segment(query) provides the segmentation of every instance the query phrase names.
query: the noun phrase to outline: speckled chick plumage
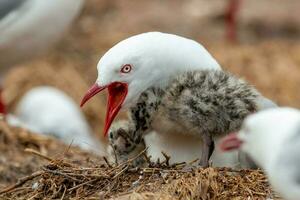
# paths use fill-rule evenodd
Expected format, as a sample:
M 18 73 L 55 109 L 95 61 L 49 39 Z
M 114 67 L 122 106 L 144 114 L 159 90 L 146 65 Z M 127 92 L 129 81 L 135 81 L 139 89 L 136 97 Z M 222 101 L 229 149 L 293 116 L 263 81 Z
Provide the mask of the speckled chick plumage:
M 247 115 L 257 110 L 257 104 L 256 100 L 259 94 L 256 90 L 244 81 L 235 77 L 228 73 L 221 71 L 196 71 L 182 74 L 173 81 L 163 97 L 161 105 L 158 110 L 158 120 L 159 122 L 161 117 L 166 117 L 166 119 L 175 123 L 183 129 L 189 130 L 189 134 L 199 135 L 199 133 L 214 136 L 218 136 L 236 130 L 240 127 L 243 120 Z
M 133 123 L 128 121 L 122 120 L 116 122 L 111 126 L 109 136 L 109 141 L 110 145 L 107 148 L 108 157 L 110 162 L 119 163 L 125 162 L 128 158 L 132 158 L 141 152 L 146 148 L 145 143 L 143 139 L 139 140 L 134 140 L 134 136 L 133 135 L 135 131 L 135 128 Z M 143 157 L 138 157 L 140 158 L 135 159 L 133 165 L 138 166 L 142 166 L 145 162 L 145 161 Z
M 201 164 L 206 166 L 213 149 L 211 149 L 213 144 L 212 138 L 216 136 L 220 136 L 239 129 L 245 117 L 258 109 L 258 104 L 257 100 L 260 95 L 251 85 L 227 72 L 216 70 L 205 70 L 201 71 L 192 71 L 183 73 L 174 78 L 165 89 L 150 88 L 141 94 L 135 106 L 131 107 L 130 112 L 130 124 L 132 132 L 131 136 L 133 141 L 142 141 L 143 136 L 149 131 L 154 130 L 161 134 L 175 132 L 183 134 L 191 134 L 202 139 L 208 145 L 204 145 L 204 152 L 201 159 Z

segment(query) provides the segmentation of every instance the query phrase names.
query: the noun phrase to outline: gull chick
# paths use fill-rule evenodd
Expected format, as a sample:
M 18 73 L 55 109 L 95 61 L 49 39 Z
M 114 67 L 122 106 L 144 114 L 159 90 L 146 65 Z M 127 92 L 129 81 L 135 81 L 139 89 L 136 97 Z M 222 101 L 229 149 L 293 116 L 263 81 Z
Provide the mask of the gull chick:
M 203 141 L 202 154 L 200 161 L 201 166 L 208 166 L 208 161 L 214 149 L 214 139 L 228 133 L 239 129 L 245 117 L 258 109 L 258 98 L 260 95 L 254 88 L 242 80 L 237 78 L 230 74 L 219 70 L 205 70 L 201 71 L 194 71 L 183 73 L 170 82 L 168 87 L 164 89 L 151 88 L 142 93 L 136 104 L 130 108 L 130 121 L 127 128 L 123 126 L 118 129 L 114 128 L 109 133 L 110 142 L 115 150 L 121 154 L 132 154 L 134 144 L 139 147 L 139 143 L 144 144 L 143 138 L 148 132 L 153 130 L 162 134 L 167 134 L 169 133 L 191 135 Z M 117 137 L 119 142 L 123 138 L 124 143 L 119 145 L 113 140 Z
M 278 108 L 261 111 L 246 118 L 242 128 L 238 133 L 234 133 L 226 136 L 220 146 L 222 150 L 227 151 L 235 149 L 240 149 L 250 155 L 254 161 L 264 169 L 268 177 L 269 181 L 276 191 L 280 193 L 284 199 L 291 200 L 298 200 L 300 196 L 300 158 L 299 154 L 300 146 L 300 111 L 292 108 Z

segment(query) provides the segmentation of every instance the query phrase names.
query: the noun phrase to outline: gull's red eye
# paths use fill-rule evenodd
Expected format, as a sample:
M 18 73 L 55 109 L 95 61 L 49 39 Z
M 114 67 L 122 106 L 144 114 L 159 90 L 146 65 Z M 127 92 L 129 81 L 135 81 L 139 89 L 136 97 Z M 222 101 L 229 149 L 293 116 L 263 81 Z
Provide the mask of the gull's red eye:
M 125 64 L 121 69 L 120 71 L 123 73 L 129 73 L 132 69 L 131 65 L 129 64 Z

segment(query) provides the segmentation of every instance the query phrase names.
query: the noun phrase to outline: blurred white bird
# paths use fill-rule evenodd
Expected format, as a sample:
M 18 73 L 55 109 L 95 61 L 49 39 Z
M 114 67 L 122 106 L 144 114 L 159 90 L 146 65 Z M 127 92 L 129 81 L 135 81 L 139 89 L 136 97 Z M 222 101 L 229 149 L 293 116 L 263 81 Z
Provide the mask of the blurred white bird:
M 101 91 L 107 88 L 109 93 L 108 104 L 104 133 L 106 134 L 113 120 L 121 108 L 123 109 L 134 106 L 142 93 L 149 88 L 164 89 L 168 86 L 169 82 L 181 73 L 188 71 L 209 69 L 212 70 L 221 70 L 220 66 L 217 62 L 203 46 L 195 41 L 175 35 L 156 32 L 150 32 L 137 35 L 124 40 L 120 42 L 109 50 L 100 60 L 98 64 L 98 78 L 96 82 L 86 94 L 82 101 L 82 105 L 92 97 Z M 271 101 L 261 98 L 260 105 L 267 104 L 274 105 Z M 170 135 L 165 136 L 167 142 Z
M 83 4 L 83 0 L 1 0 L 0 3 L 0 75 L 9 67 L 14 64 L 28 60 L 30 58 L 43 52 L 51 45 L 61 38 L 63 34 L 70 25 L 81 9 Z
M 71 24 L 74 19 L 79 13 L 83 5 L 84 0 L 0 0 L 0 113 L 4 114 L 5 110 L 5 103 L 1 97 L 1 87 L 3 76 L 8 69 L 15 64 L 26 61 L 44 52 L 53 44 L 60 39 Z
M 300 111 L 292 108 L 278 108 L 259 112 L 248 117 L 245 121 L 242 128 L 238 133 L 234 133 L 225 137 L 220 146 L 225 151 L 227 151 L 239 148 L 250 155 L 256 163 L 262 167 L 265 171 L 271 184 L 277 192 L 278 191 L 284 199 L 291 200 L 299 200 L 300 196 L 300 158 L 299 154 L 300 150 Z
M 85 118 L 76 103 L 64 93 L 56 88 L 45 86 L 41 86 L 32 89 L 26 93 L 17 106 L 16 116 L 8 115 L 7 119 L 10 124 L 14 126 L 20 126 L 28 129 L 33 132 L 53 136 L 60 139 L 68 145 L 70 144 L 77 145 L 82 148 L 88 150 L 95 152 L 99 154 L 103 154 L 103 147 L 94 136 Z

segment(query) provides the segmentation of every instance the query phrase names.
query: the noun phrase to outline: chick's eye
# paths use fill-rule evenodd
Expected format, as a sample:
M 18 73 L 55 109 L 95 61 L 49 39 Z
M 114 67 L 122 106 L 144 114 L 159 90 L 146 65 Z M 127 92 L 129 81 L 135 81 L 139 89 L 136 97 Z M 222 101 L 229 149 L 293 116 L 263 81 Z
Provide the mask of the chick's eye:
M 127 64 L 123 66 L 120 71 L 123 73 L 128 73 L 132 70 L 132 66 L 129 64 Z

